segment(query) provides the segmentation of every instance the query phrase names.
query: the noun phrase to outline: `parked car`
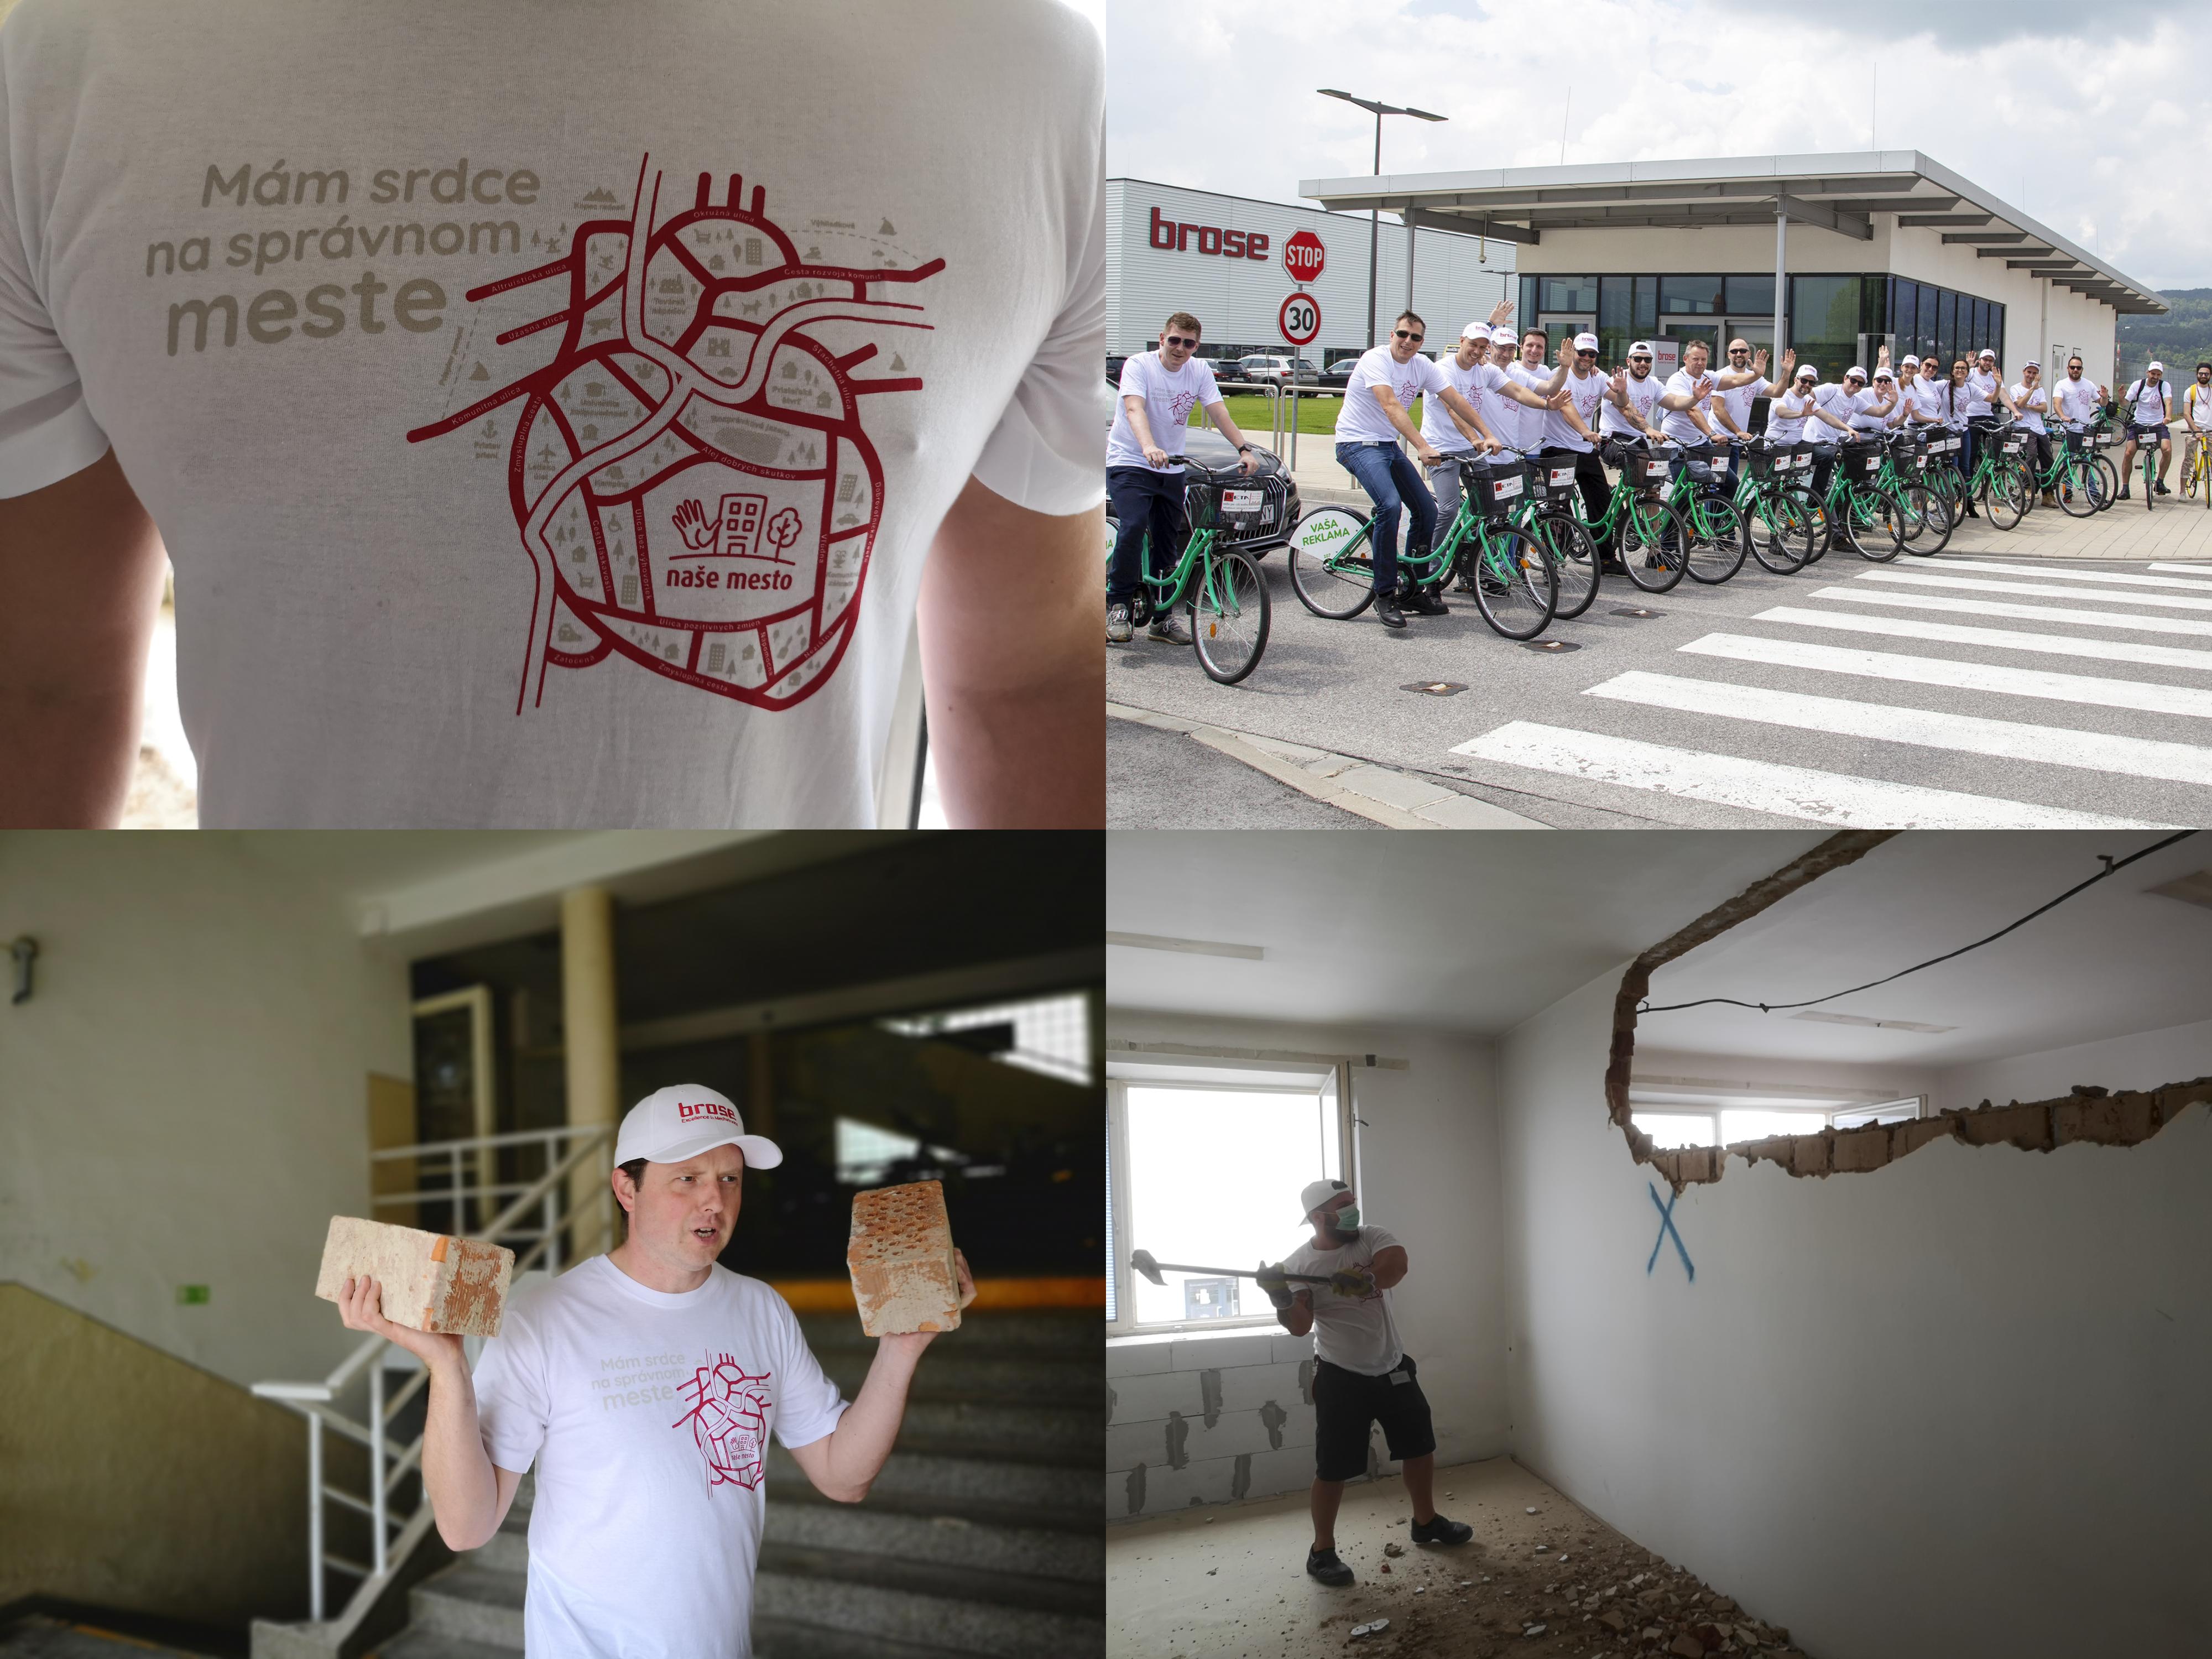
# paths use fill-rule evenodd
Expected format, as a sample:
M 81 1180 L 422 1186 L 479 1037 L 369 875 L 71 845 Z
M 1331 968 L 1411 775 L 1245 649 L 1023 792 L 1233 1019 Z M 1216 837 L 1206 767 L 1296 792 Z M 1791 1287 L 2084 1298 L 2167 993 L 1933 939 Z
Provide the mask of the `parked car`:
M 1255 353 L 1242 359 L 1237 366 L 1237 379 L 1283 386 L 1290 383 L 1292 373 L 1291 359 L 1286 356 Z M 1297 383 L 1302 386 L 1316 385 L 1320 373 L 1311 360 L 1301 356 L 1297 360 L 1296 374 Z
M 1299 492 L 1285 465 L 1273 453 L 1255 443 L 1254 453 L 1261 463 L 1260 470 L 1225 506 L 1219 544 L 1240 548 L 1260 559 L 1272 548 L 1285 544 L 1302 512 Z M 1224 471 L 1237 462 L 1237 451 L 1211 426 L 1185 429 L 1182 453 L 1191 461 L 1214 471 Z M 1118 534 L 1118 524 L 1110 499 L 1106 508 L 1105 550 L 1109 557 Z
M 1358 362 L 1358 356 L 1346 356 L 1339 359 L 1322 370 L 1317 380 L 1317 391 L 1332 392 L 1340 396 L 1347 390 L 1350 378 Z
M 1118 390 L 1123 368 L 1127 360 L 1127 354 L 1109 354 L 1106 359 L 1106 380 L 1109 387 Z

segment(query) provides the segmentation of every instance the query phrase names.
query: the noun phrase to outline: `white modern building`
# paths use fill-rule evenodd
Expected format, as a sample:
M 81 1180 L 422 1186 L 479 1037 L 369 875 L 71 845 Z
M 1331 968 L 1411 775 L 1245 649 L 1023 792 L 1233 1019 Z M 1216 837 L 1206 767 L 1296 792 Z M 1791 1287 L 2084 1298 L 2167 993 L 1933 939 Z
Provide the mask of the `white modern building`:
M 1619 363 L 1631 338 L 1722 341 L 1735 334 L 1771 345 L 1779 309 L 1784 342 L 1832 377 L 1888 343 L 1894 358 L 1935 352 L 1944 362 L 1990 346 L 2008 375 L 2035 357 L 2057 374 L 2068 354 L 2080 352 L 2089 377 L 2103 380 L 2112 368 L 2117 314 L 2166 311 L 2158 294 L 1982 188 L 1913 150 L 1365 176 L 1302 180 L 1299 192 L 1338 212 L 1380 210 L 1415 228 L 1458 231 L 1515 247 L 1519 319 L 1598 333 L 1603 363 Z
M 1515 270 L 1515 243 L 1451 228 L 1408 227 L 1388 218 L 1371 229 L 1369 212 L 1337 213 L 1125 178 L 1108 179 L 1108 349 L 1117 356 L 1152 347 L 1168 314 L 1182 310 L 1200 319 L 1207 357 L 1287 348 L 1279 316 L 1285 299 L 1301 289 L 1320 309 L 1320 336 L 1300 350 L 1318 365 L 1367 347 L 1370 234 L 1374 240 L 1376 305 L 1382 329 L 1407 305 L 1409 237 L 1413 309 L 1428 319 L 1433 337 L 1443 339 L 1509 295 Z M 1283 253 L 1291 237 L 1303 231 L 1320 243 L 1325 258 L 1320 276 L 1301 285 L 1286 270 Z

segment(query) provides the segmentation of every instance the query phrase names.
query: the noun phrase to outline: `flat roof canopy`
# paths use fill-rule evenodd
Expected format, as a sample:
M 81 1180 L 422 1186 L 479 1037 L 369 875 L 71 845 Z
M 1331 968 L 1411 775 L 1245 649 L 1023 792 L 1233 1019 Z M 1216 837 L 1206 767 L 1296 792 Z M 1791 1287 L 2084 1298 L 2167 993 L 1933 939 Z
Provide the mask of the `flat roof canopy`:
M 1333 210 L 1384 210 L 1419 225 L 1524 244 L 1539 244 L 1545 229 L 1771 225 L 1778 214 L 1848 236 L 1871 240 L 1875 214 L 1894 214 L 1899 225 L 1936 229 L 1946 243 L 1973 247 L 1978 258 L 2003 260 L 2006 269 L 2027 270 L 2129 313 L 2165 313 L 2168 305 L 2151 289 L 1918 152 L 1901 151 L 1635 162 L 1301 180 L 1298 192 Z

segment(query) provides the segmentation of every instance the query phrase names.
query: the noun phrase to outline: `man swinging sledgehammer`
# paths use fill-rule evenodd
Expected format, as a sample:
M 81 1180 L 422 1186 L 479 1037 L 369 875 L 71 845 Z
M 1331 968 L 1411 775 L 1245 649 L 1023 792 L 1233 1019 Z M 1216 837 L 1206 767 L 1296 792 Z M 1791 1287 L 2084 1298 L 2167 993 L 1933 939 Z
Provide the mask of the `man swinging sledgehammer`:
M 1335 1553 L 1334 1527 L 1346 1481 L 1365 1472 L 1370 1422 L 1381 1421 L 1391 1459 L 1401 1462 L 1413 1510 L 1412 1540 L 1418 1544 L 1464 1544 L 1472 1538 L 1472 1527 L 1442 1517 L 1432 1505 L 1435 1441 L 1428 1404 L 1417 1381 L 1415 1361 L 1402 1350 L 1389 1293 L 1409 1271 L 1406 1249 L 1378 1226 L 1361 1226 L 1354 1194 L 1342 1181 L 1320 1180 L 1306 1186 L 1301 1197 L 1314 1237 L 1255 1280 L 1275 1304 L 1279 1323 L 1295 1336 L 1314 1333 L 1316 1348 L 1316 1475 L 1310 1497 L 1315 1534 L 1305 1571 L 1322 1583 L 1340 1586 L 1353 1583 L 1353 1574 Z M 1327 1286 L 1291 1291 L 1287 1277 L 1290 1273 L 1331 1275 Z

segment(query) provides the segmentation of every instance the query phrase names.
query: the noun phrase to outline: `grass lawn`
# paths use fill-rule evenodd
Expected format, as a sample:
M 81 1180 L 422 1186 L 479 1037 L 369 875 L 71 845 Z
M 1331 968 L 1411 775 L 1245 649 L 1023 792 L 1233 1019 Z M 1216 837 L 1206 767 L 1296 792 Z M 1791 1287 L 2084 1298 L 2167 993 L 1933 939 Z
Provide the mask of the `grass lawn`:
M 1271 398 L 1260 394 L 1228 394 L 1223 398 L 1232 420 L 1255 441 L 1263 446 L 1270 443 L 1273 417 Z M 1311 396 L 1302 387 L 1297 401 L 1298 429 L 1302 434 L 1328 436 L 1334 433 L 1341 400 L 1337 395 Z M 1190 423 L 1194 426 L 1207 423 L 1202 410 L 1194 410 Z

